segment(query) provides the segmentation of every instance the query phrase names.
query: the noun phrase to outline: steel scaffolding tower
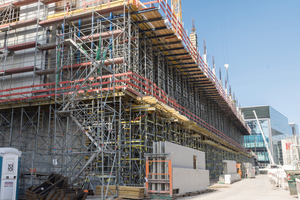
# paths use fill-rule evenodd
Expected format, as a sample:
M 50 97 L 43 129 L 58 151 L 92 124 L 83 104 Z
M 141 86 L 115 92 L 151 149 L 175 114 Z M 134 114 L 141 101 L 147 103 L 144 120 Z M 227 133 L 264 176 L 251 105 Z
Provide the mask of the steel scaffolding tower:
M 146 166 L 145 153 L 152 153 L 152 142 L 168 141 L 206 152 L 206 165 L 211 178 L 217 178 L 222 171 L 222 159 L 231 159 L 241 162 L 251 162 L 251 157 L 241 145 L 243 134 L 249 134 L 249 130 L 242 117 L 213 74 L 204 64 L 191 45 L 180 23 L 173 18 L 166 1 L 157 1 L 157 7 L 144 7 L 135 0 L 88 0 L 84 1 L 68 0 L 20 0 L 18 1 L 4 1 L 0 7 L 1 17 L 5 19 L 0 27 L 1 58 L 0 119 L 0 136 L 2 147 L 14 147 L 22 151 L 21 170 L 22 175 L 20 192 L 24 192 L 27 187 L 37 184 L 52 172 L 60 173 L 69 178 L 71 184 L 80 187 L 89 187 L 94 189 L 96 185 L 104 185 L 108 189 L 110 185 L 143 185 L 145 181 Z M 178 28 L 176 32 L 168 26 L 174 26 Z M 164 14 L 169 21 L 165 21 Z

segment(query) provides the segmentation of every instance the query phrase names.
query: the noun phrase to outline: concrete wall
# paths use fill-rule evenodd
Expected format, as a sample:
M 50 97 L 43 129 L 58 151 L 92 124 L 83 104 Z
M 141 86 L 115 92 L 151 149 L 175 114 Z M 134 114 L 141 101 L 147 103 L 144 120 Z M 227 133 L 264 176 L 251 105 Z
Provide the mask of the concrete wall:
M 225 184 L 230 184 L 236 181 L 241 179 L 240 174 L 237 173 L 237 170 L 236 161 L 230 160 L 223 160 L 224 168 L 223 173 L 224 174 L 220 175 L 219 180 L 221 182 L 225 182 Z M 250 162 L 251 166 L 253 165 Z
M 172 166 L 173 190 L 175 195 L 177 190 L 179 195 L 181 194 L 189 192 L 205 190 L 210 185 L 209 178 L 209 170 L 205 170 L 205 153 L 200 151 L 196 150 L 169 142 L 158 142 L 153 144 L 153 153 L 167 153 L 172 154 Z M 197 159 L 196 169 L 194 169 L 194 155 Z M 154 170 L 158 173 L 162 172 L 159 166 Z M 156 187 L 160 189 L 160 186 Z
M 0 71 L 5 70 L 26 67 L 30 66 L 34 66 L 38 69 L 44 69 L 46 60 L 45 59 L 45 50 L 44 52 L 37 50 L 36 52 L 34 47 L 29 49 L 21 50 L 10 53 L 6 56 L 2 54 L 0 57 Z M 30 42 L 37 41 L 38 44 L 46 44 L 46 29 L 39 27 L 37 27 L 37 24 L 25 27 L 0 33 L 0 48 L 7 46 L 15 45 Z M 33 84 L 39 84 L 43 83 L 43 79 L 41 76 L 35 75 L 35 78 L 33 72 L 28 72 L 24 73 L 16 74 L 12 75 L 8 75 L 0 77 L 0 83 L 1 89 L 13 88 L 16 87 L 29 86 Z M 48 5 L 47 8 L 41 3 L 40 10 L 38 12 L 38 3 L 34 3 L 24 6 L 20 7 L 19 16 L 19 21 L 21 21 L 38 18 L 41 20 L 47 19 L 47 14 L 55 14 L 53 9 L 55 4 Z M 21 90 L 16 90 L 12 93 L 16 93 L 28 91 L 32 89 L 23 89 Z M 49 58 L 56 55 L 54 54 L 49 53 Z M 14 98 L 21 97 L 19 96 L 14 96 Z M 2 94 L 8 94 L 8 92 L 4 93 Z M 7 2 L 12 2 L 10 1 L 4 1 Z
M 186 147 L 175 144 L 169 142 L 165 142 L 165 152 L 168 153 L 173 153 L 172 162 L 173 167 L 184 168 L 188 168 L 193 169 L 193 156 L 197 156 L 197 169 L 200 169 L 205 170 L 205 153 L 200 151 L 196 150 Z
M 209 171 L 207 170 L 196 170 L 192 169 L 180 168 L 173 167 L 173 189 L 179 189 L 179 194 L 181 194 L 193 191 L 197 191 L 206 190 L 209 185 L 210 185 L 209 178 Z
M 224 174 L 230 174 L 237 173 L 237 171 L 236 162 L 232 160 L 225 160 L 221 161 L 224 163 Z

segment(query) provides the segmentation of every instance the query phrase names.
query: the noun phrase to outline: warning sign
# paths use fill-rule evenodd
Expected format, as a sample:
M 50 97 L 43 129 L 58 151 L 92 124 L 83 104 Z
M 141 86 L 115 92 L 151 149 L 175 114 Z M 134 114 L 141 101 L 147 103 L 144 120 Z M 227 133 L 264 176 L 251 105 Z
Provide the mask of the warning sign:
M 4 182 L 4 187 L 13 187 L 13 182 L 9 181 L 11 182 Z

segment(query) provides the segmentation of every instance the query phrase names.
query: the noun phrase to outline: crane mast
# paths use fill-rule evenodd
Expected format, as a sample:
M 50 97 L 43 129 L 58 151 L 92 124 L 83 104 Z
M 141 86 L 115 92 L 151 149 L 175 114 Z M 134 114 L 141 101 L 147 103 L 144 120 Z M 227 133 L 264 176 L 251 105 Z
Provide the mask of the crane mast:
M 182 13 L 181 0 L 171 0 L 171 5 L 173 14 L 177 17 L 177 19 L 180 23 L 181 25 L 182 23 Z M 177 23 L 173 22 L 173 31 L 176 33 L 181 32 L 181 26 L 177 27 Z
M 182 23 L 182 13 L 181 0 L 172 0 L 171 2 L 172 10 L 174 14 L 177 18 L 180 23 Z
M 275 163 L 273 157 L 269 148 L 269 146 L 264 134 L 264 133 L 259 121 L 255 110 L 253 110 L 253 112 L 255 116 L 257 123 L 261 132 L 261 134 L 263 138 L 267 151 L 267 152 L 269 156 L 271 166 L 272 165 L 276 164 Z

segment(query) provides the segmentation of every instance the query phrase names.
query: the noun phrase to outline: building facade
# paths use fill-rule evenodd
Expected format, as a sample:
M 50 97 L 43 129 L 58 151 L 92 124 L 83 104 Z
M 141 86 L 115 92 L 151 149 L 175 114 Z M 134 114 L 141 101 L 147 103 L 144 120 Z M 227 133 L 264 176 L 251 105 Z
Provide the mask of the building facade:
M 290 134 L 294 135 L 299 137 L 299 132 L 298 125 L 295 123 L 289 123 L 289 128 Z
M 282 164 L 283 162 L 281 144 L 281 140 L 293 135 L 290 131 L 288 122 L 288 118 L 270 106 L 255 106 L 253 107 L 246 107 L 240 108 L 244 114 L 246 123 L 248 124 L 251 129 L 251 135 L 247 136 L 244 136 L 244 147 L 254 152 L 257 156 L 259 165 L 263 167 L 270 163 L 269 156 L 259 127 L 256 119 L 254 115 L 253 110 L 255 110 L 267 142 L 276 164 Z
M 22 151 L 20 174 L 24 175 L 20 181 L 19 193 L 24 193 L 28 187 L 40 184 L 35 172 L 42 174 L 59 173 L 67 177 L 74 184 L 81 183 L 88 179 L 94 187 L 100 183 L 110 185 L 128 185 L 143 186 L 145 182 L 146 166 L 146 153 L 152 153 L 152 142 L 166 141 L 205 152 L 205 164 L 211 179 L 218 178 L 223 170 L 222 160 L 234 160 L 238 162 L 252 162 L 254 158 L 243 148 L 243 135 L 250 135 L 250 129 L 231 97 L 226 92 L 215 74 L 203 60 L 183 29 L 171 29 L 176 24 L 181 25 L 176 18 L 167 18 L 171 15 L 168 3 L 159 1 L 147 9 L 140 6 L 139 1 L 133 0 L 103 0 L 99 1 L 59 0 L 2 0 L 0 4 L 0 9 L 4 15 L 0 27 L 0 137 L 1 147 L 13 147 Z

